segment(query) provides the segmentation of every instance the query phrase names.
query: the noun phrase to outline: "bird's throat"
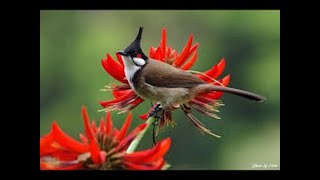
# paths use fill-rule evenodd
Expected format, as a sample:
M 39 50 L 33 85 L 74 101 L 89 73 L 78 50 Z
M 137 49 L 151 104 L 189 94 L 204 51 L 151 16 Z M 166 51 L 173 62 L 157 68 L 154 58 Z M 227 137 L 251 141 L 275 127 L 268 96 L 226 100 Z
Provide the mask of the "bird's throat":
M 136 74 L 141 68 L 140 66 L 136 66 L 133 62 L 132 60 L 125 56 L 122 56 L 122 57 L 124 64 L 125 68 L 124 69 L 126 78 L 128 81 L 131 88 L 135 91 L 134 80 L 134 78 Z

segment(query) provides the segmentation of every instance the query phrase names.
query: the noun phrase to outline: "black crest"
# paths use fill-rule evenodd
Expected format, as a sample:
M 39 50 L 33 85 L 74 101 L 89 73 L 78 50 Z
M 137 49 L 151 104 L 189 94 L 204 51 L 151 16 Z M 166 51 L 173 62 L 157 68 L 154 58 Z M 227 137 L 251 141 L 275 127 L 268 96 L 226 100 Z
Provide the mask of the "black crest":
M 140 57 L 146 60 L 148 59 L 147 57 L 142 51 L 140 43 L 141 41 L 143 29 L 143 27 L 141 27 L 140 26 L 139 31 L 135 39 L 123 52 L 129 56 L 134 57 Z

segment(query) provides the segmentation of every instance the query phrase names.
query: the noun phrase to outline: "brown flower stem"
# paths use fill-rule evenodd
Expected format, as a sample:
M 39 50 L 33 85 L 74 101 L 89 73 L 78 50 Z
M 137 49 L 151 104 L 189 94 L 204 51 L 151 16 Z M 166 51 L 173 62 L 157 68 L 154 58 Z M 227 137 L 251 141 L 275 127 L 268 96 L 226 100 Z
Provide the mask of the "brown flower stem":
M 132 142 L 129 146 L 126 152 L 127 153 L 131 153 L 135 151 L 135 150 L 138 146 L 142 138 L 144 137 L 145 133 L 150 126 L 154 121 L 156 119 L 153 117 L 151 117 L 147 119 L 146 123 L 147 125 L 144 130 L 139 133 L 139 134 Z

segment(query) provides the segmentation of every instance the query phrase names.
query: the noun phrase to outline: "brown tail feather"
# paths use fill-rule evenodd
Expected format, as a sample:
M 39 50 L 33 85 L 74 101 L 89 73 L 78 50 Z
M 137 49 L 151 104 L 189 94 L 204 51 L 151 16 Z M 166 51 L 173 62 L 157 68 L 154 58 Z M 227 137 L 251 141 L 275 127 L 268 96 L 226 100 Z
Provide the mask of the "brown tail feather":
M 238 89 L 228 87 L 212 85 L 213 84 L 204 84 L 206 85 L 202 85 L 200 88 L 204 90 L 200 92 L 207 93 L 211 91 L 216 91 L 229 93 L 244 97 L 255 101 L 262 102 L 267 99 L 266 98 L 262 96 L 251 92 Z

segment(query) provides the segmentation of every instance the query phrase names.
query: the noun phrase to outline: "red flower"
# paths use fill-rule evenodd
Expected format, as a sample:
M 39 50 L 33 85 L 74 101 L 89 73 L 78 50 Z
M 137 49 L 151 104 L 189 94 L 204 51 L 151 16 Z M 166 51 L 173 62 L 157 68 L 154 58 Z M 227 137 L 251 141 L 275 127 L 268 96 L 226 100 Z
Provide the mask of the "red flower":
M 124 66 L 120 55 L 116 54 L 118 62 L 116 62 L 108 53 L 106 58 L 102 60 L 102 64 L 105 70 L 113 77 L 125 85 L 120 85 L 106 86 L 106 90 L 111 88 L 115 99 L 107 101 L 101 101 L 100 104 L 105 108 L 104 111 L 118 110 L 124 112 L 131 110 L 144 101 L 142 98 L 138 97 L 130 87 L 127 80 L 125 79 Z M 193 44 L 193 34 L 190 35 L 186 44 L 181 53 L 179 53 L 174 49 L 167 45 L 166 32 L 165 26 L 162 30 L 160 43 L 157 48 L 151 47 L 149 53 L 149 57 L 169 64 L 186 71 L 191 68 L 197 59 L 198 55 L 197 51 L 198 43 Z M 198 121 L 191 113 L 190 108 L 193 108 L 202 113 L 215 118 L 220 118 L 215 114 L 218 106 L 222 105 L 218 99 L 224 94 L 221 92 L 212 92 L 199 96 L 186 103 L 182 108 L 189 118 L 201 132 L 206 132 L 212 134 L 210 131 L 204 128 L 203 124 Z M 217 85 L 227 86 L 230 80 L 230 74 L 218 80 L 216 80 L 222 73 L 225 67 L 225 60 L 222 58 L 219 63 L 203 73 L 198 73 L 197 76 L 206 82 Z M 171 111 L 179 107 L 179 105 L 176 105 L 169 107 L 163 112 L 163 117 L 160 122 L 160 127 L 169 122 L 173 122 L 171 116 Z M 139 117 L 146 119 L 148 113 Z
M 63 132 L 57 124 L 56 122 L 53 122 L 51 131 L 40 139 L 40 169 L 45 170 L 64 170 L 87 169 L 99 169 L 103 170 L 112 169 L 141 170 L 159 170 L 163 168 L 165 163 L 163 157 L 169 149 L 172 140 L 168 138 L 158 142 L 153 148 L 146 150 L 127 154 L 126 151 L 130 144 L 141 131 L 146 127 L 145 123 L 140 125 L 133 130 L 130 134 L 126 135 L 130 126 L 132 117 L 131 113 L 129 113 L 121 129 L 119 130 L 113 127 L 111 117 L 109 111 L 106 115 L 106 121 L 102 117 L 98 128 L 93 120 L 91 124 L 85 107 L 82 107 L 82 112 L 85 129 L 85 135 L 81 134 L 80 135 L 81 142 L 75 140 Z

